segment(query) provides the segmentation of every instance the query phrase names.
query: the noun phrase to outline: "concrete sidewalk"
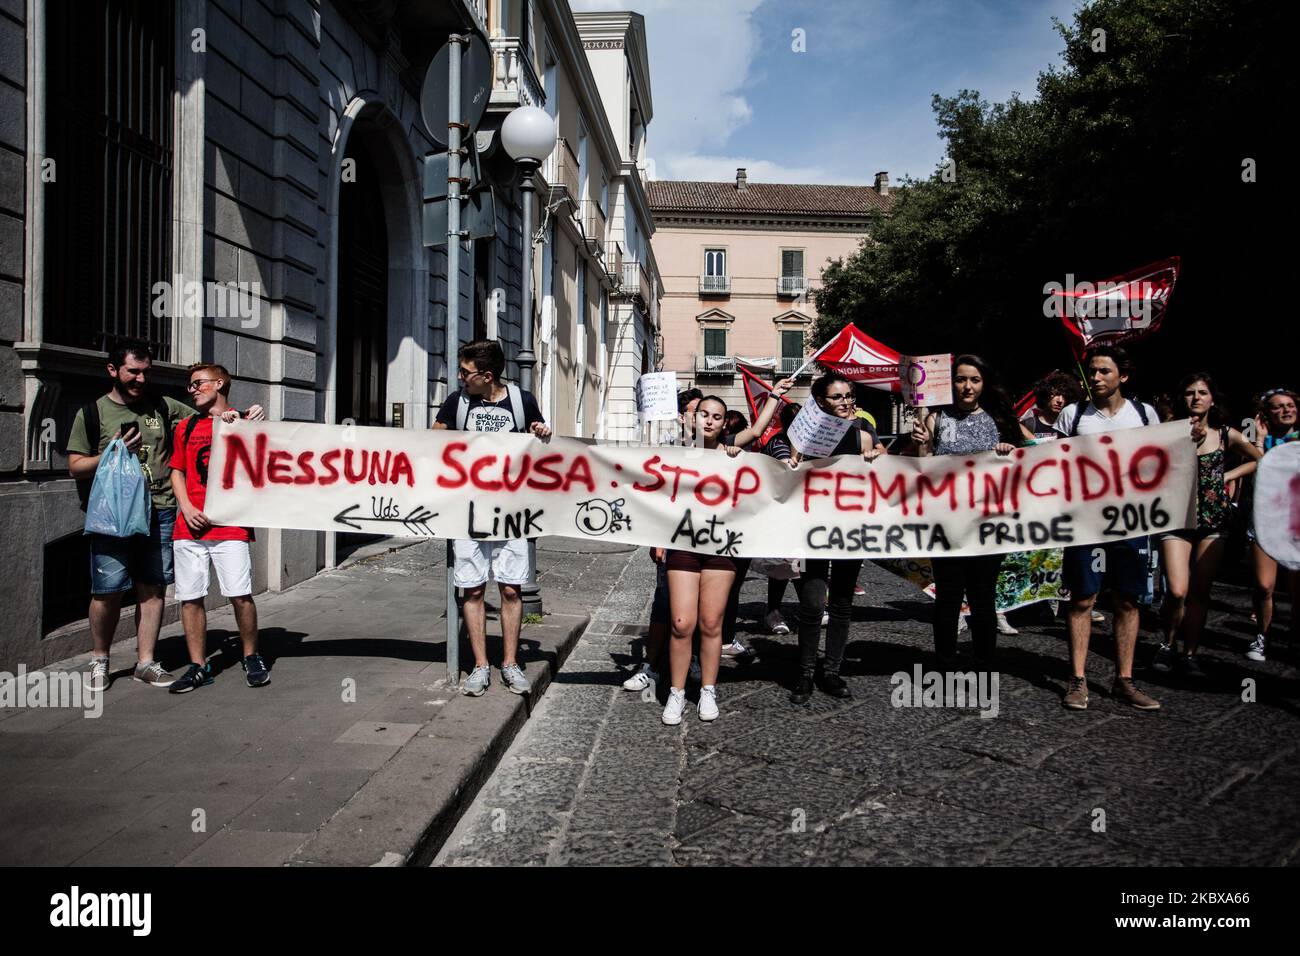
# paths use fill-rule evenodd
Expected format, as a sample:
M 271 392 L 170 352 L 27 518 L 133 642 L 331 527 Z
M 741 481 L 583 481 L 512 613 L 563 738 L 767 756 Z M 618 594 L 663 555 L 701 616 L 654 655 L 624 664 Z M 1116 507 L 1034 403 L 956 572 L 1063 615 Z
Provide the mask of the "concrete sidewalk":
M 547 614 L 542 624 L 524 625 L 520 658 L 534 689 L 527 698 L 507 693 L 494 666 L 493 685 L 484 698 L 466 698 L 447 687 L 444 642 L 445 542 L 428 540 L 324 573 L 283 593 L 258 595 L 263 653 L 272 667 L 272 685 L 252 690 L 243 681 L 237 635 L 229 608 L 209 612 L 209 648 L 218 675 L 214 684 L 182 696 L 131 681 L 135 641 L 114 645 L 112 682 L 100 717 L 90 720 L 78 708 L 0 709 L 0 865 L 399 865 L 430 860 L 524 721 L 635 552 L 628 547 L 542 538 L 538 563 Z M 187 658 L 179 627 L 164 628 L 157 657 L 178 676 Z M 493 614 L 489 621 L 489 657 L 500 663 L 500 633 Z M 87 670 L 88 653 L 47 670 Z M 461 640 L 461 669 L 473 664 L 467 641 Z

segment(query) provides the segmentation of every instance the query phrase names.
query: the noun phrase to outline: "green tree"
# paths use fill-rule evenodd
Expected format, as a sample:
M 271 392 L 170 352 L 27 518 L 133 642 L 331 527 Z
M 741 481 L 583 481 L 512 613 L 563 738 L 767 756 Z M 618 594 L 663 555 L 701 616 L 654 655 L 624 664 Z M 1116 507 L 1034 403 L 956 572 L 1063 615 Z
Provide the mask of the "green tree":
M 991 104 L 969 89 L 932 99 L 938 127 L 956 176 L 945 182 L 942 162 L 927 180 L 907 180 L 895 192 L 891 212 L 872 222 L 871 237 L 850 258 L 828 265 L 815 300 L 821 317 L 810 340 L 818 346 L 849 322 L 904 352 L 977 351 L 1007 371 L 1017 387 L 1071 359 L 1057 320 L 1043 315 L 1044 284 L 1054 281 L 1100 279 L 1175 253 L 1183 257 L 1183 270 L 1165 328 L 1139 347 L 1148 391 L 1194 366 L 1210 365 L 1244 393 L 1266 376 L 1295 374 L 1278 359 L 1254 356 L 1254 340 L 1239 333 L 1228 350 L 1199 338 L 1245 308 L 1267 310 L 1265 294 L 1244 302 L 1241 279 L 1258 275 L 1262 291 L 1270 271 L 1289 273 L 1288 250 L 1258 227 L 1297 198 L 1280 146 L 1281 110 L 1295 103 L 1296 81 L 1290 72 L 1296 5 L 1260 0 L 1094 0 L 1079 9 L 1070 23 L 1055 22 L 1064 44 L 1061 64 L 1039 73 L 1036 97 Z M 1272 175 L 1269 189 L 1242 180 L 1243 161 L 1251 157 Z

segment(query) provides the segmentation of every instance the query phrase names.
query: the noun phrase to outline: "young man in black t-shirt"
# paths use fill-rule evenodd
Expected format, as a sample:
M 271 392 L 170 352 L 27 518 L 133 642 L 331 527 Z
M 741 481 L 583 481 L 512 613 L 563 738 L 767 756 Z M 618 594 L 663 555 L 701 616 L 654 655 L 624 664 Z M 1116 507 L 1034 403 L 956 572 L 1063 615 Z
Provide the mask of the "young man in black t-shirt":
M 463 610 L 476 663 L 463 689 L 468 696 L 482 696 L 491 681 L 486 651 L 486 622 L 484 598 L 489 572 L 496 578 L 501 597 L 501 621 L 504 650 L 501 672 L 502 680 L 513 693 L 524 694 L 531 688 L 516 660 L 522 614 L 521 588 L 530 576 L 529 542 L 523 538 L 500 541 L 454 540 L 454 585 L 464 590 Z M 437 414 L 433 428 L 493 432 L 528 432 L 543 440 L 552 435 L 532 394 L 502 380 L 506 360 L 498 342 L 482 339 L 462 346 L 459 352 L 459 376 L 464 386 L 446 399 Z

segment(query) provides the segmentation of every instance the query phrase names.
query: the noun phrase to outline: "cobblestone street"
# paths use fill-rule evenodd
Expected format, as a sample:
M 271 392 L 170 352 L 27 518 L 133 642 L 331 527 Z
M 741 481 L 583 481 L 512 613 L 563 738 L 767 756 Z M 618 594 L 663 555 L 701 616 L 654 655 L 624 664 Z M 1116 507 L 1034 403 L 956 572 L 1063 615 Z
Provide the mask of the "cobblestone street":
M 795 635 L 775 637 L 759 630 L 767 580 L 751 575 L 743 592 L 739 631 L 757 659 L 724 660 L 718 687 L 721 718 L 709 725 L 694 710 L 699 685 L 688 685 L 691 704 L 680 727 L 664 727 L 659 720 L 665 685 L 653 702 L 618 686 L 638 663 L 654 580 L 653 564 L 637 554 L 540 704 L 435 861 L 435 865 L 714 864 L 1296 865 L 1300 860 L 1300 815 L 1296 656 L 1284 604 L 1268 664 L 1251 664 L 1241 657 L 1250 635 L 1248 595 L 1238 588 L 1218 587 L 1203 651 L 1207 678 L 1195 687 L 1146 669 L 1157 641 L 1144 622 L 1136 679 L 1165 705 L 1157 714 L 1136 712 L 1110 701 L 1109 623 L 1095 626 L 1089 668 L 1092 702 L 1086 712 L 1067 712 L 1058 703 L 1068 668 L 1063 622 L 1049 620 L 1042 606 L 1011 613 L 1020 635 L 1001 638 L 997 717 L 983 719 L 974 707 L 893 707 L 891 674 L 932 665 L 928 599 L 902 580 L 869 563 L 864 566 L 844 672 L 854 698 L 840 702 L 818 692 L 806 708 L 789 703 L 797 652 Z M 1256 702 L 1243 702 L 1243 679 L 1254 677 Z M 787 621 L 794 620 L 793 593 L 784 608 Z

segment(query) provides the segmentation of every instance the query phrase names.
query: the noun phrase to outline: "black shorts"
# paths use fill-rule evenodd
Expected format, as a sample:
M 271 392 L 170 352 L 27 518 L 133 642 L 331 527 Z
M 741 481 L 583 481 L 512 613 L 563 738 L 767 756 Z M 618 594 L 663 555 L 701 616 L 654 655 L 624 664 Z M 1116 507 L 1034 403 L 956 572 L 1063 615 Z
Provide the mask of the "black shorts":
M 736 571 L 736 566 L 733 560 L 728 556 L 707 554 L 690 551 L 668 550 L 666 560 L 667 571 L 684 571 L 694 573 L 699 573 L 705 570 Z

